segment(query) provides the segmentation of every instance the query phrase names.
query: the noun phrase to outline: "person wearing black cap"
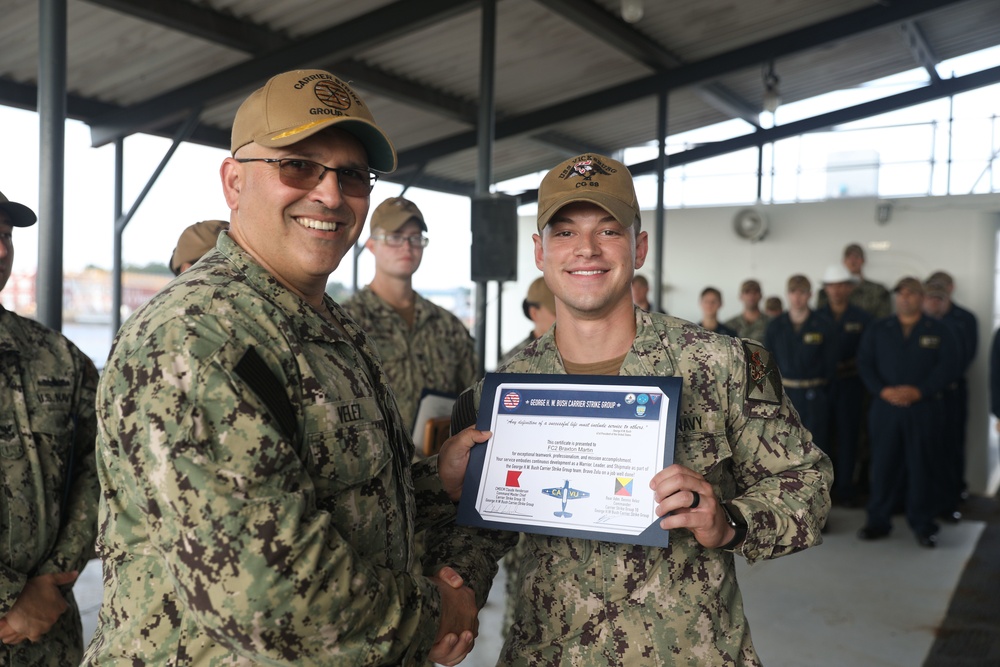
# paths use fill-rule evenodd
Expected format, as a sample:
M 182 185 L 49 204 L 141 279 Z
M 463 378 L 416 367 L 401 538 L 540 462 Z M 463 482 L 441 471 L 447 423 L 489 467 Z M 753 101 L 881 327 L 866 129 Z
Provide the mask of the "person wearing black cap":
M 84 652 L 80 613 L 71 588 L 92 554 L 97 528 L 99 484 L 95 461 L 96 422 L 94 404 L 98 377 L 93 362 L 61 334 L 0 307 L 0 468 L 4 491 L 0 499 L 0 664 L 62 667 L 79 663 Z M 0 192 L 0 291 L 5 287 L 13 269 L 13 229 L 34 225 L 37 217 L 27 206 L 10 201 Z
M 858 357 L 859 374 L 873 398 L 869 419 L 872 455 L 871 472 L 871 492 L 867 508 L 867 523 L 858 532 L 859 539 L 872 540 L 887 537 L 892 527 L 891 517 L 896 501 L 905 484 L 905 505 L 907 521 L 920 547 L 936 547 L 938 526 L 935 520 L 938 483 L 936 479 L 944 420 L 943 392 L 953 377 L 960 355 L 958 341 L 947 326 L 923 314 L 924 286 L 917 278 L 904 277 L 895 286 L 896 314 L 876 321 L 862 335 Z

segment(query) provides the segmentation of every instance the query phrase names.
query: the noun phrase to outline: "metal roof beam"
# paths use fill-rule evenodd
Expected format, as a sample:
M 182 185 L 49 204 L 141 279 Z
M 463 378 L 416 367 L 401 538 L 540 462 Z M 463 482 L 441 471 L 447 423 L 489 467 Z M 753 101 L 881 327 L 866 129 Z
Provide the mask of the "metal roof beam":
M 697 147 L 668 157 L 668 166 L 673 167 L 719 156 L 747 148 L 754 147 L 811 132 L 828 129 L 837 125 L 855 121 L 973 90 L 1000 82 L 1000 66 L 961 77 L 941 80 L 939 84 L 932 84 L 913 90 L 794 122 L 726 140 L 701 145 Z M 649 173 L 655 169 L 655 159 L 628 167 L 634 175 Z
M 344 59 L 355 53 L 478 6 L 477 0 L 423 0 L 419 3 L 400 0 L 393 3 L 279 48 L 267 52 L 253 59 L 95 120 L 91 125 L 92 145 L 96 147 L 138 131 L 149 131 L 169 121 L 178 120 L 193 108 L 225 99 L 240 91 L 250 89 L 276 71 L 310 66 L 317 62 Z
M 843 123 L 852 122 L 995 84 L 1000 83 L 1000 66 L 956 78 L 944 79 L 938 84 L 927 85 L 917 89 L 768 129 L 761 129 L 748 134 L 722 141 L 704 144 L 692 149 L 672 154 L 667 158 L 668 168 L 680 166 L 808 133 L 827 129 Z M 658 161 L 654 159 L 628 165 L 629 170 L 634 177 L 656 172 Z M 523 204 L 537 201 L 537 189 L 515 193 Z
M 583 141 L 556 131 L 549 130 L 530 135 L 530 139 L 568 153 L 573 154 L 595 153 L 603 155 L 609 155 L 614 150 L 609 147 L 603 147 L 588 141 Z
M 966 0 L 909 0 L 908 2 L 873 6 L 721 54 L 660 74 L 648 76 L 517 116 L 497 121 L 496 139 L 532 133 L 554 124 L 586 115 L 610 106 L 628 103 L 657 93 L 661 90 L 679 88 L 710 80 L 752 65 L 838 41 L 863 32 L 912 18 Z M 399 153 L 400 169 L 474 147 L 476 138 L 475 132 L 464 132 Z
M 624 54 L 660 73 L 683 66 L 685 62 L 660 44 L 632 27 L 617 16 L 592 0 L 535 0 Z M 701 86 L 698 92 L 706 103 L 722 112 L 744 120 L 758 127 L 760 109 L 719 83 L 710 83 Z
M 85 0 L 92 4 L 154 23 L 237 50 L 249 52 L 261 52 L 278 48 L 287 43 L 287 37 L 252 22 L 243 20 L 235 16 L 194 4 L 186 0 Z
M 941 79 L 935 67 L 940 61 L 925 34 L 915 20 L 907 20 L 900 23 L 900 28 L 908 47 L 917 63 L 927 71 L 932 83 L 938 83 Z

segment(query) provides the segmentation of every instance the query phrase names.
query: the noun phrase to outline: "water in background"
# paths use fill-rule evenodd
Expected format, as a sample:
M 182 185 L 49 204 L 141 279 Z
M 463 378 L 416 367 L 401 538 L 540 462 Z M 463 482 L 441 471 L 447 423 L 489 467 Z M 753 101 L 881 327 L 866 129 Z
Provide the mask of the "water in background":
M 91 324 L 89 323 L 63 322 L 62 333 L 86 354 L 90 357 L 99 370 L 103 368 L 109 354 L 113 338 L 112 329 L 110 323 Z

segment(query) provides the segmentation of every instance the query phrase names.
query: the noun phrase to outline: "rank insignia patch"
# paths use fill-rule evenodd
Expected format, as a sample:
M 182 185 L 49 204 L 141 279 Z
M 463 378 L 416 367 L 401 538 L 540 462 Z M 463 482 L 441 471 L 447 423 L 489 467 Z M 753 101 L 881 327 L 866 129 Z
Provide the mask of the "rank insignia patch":
M 748 382 L 746 396 L 748 401 L 755 401 L 773 404 L 781 404 L 782 394 L 779 371 L 772 356 L 767 350 L 759 345 L 744 340 L 743 345 L 746 353 Z

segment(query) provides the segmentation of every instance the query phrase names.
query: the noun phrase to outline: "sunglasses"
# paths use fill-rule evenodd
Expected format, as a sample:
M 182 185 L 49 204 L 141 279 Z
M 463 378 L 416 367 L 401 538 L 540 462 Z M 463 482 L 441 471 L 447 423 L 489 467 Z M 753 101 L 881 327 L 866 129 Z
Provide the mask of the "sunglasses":
M 355 168 L 333 168 L 308 160 L 296 158 L 245 158 L 236 160 L 241 163 L 260 162 L 278 165 L 280 183 L 290 187 L 305 190 L 311 190 L 318 186 L 328 171 L 336 174 L 341 192 L 346 196 L 365 197 L 370 194 L 378 178 L 377 174 L 367 169 Z

